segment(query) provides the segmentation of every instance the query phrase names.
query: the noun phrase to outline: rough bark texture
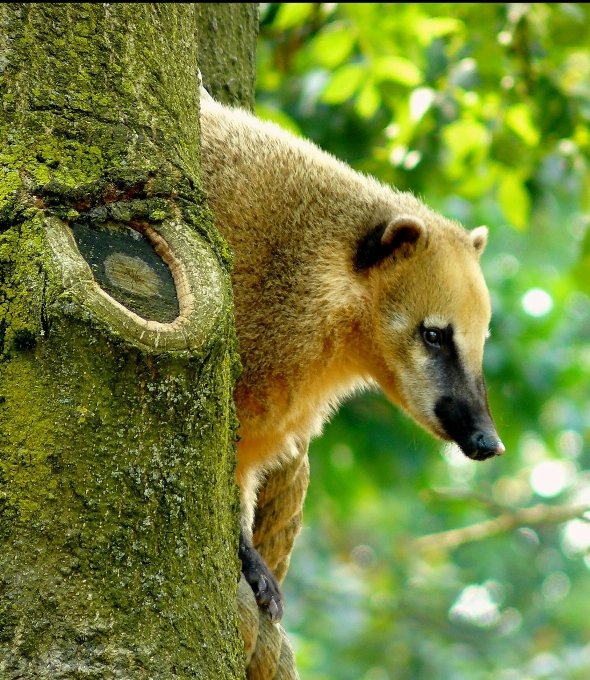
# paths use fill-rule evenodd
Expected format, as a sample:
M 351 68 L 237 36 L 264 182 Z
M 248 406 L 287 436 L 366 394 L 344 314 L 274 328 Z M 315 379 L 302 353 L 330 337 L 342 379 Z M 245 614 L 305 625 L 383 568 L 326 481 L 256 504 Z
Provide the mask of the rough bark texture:
M 203 10 L 191 4 L 7 4 L 0 6 L 0 159 L 3 169 L 0 178 L 0 678 L 243 678 L 243 646 L 236 620 L 238 498 L 233 482 L 235 418 L 230 397 L 237 368 L 227 248 L 214 229 L 200 187 L 197 61 L 197 35 Z M 194 304 L 186 314 L 186 343 L 177 337 L 166 350 L 169 325 L 155 323 L 153 334 L 136 331 L 145 321 L 103 295 L 68 234 L 77 225 L 114 229 L 179 234 L 172 247 L 185 272 Z
M 256 66 L 255 51 L 252 44 L 252 36 L 256 36 L 258 31 L 258 5 L 251 3 L 199 3 L 199 24 L 201 28 L 199 43 L 199 61 L 203 77 L 204 86 L 216 100 L 226 105 L 239 106 L 250 110 L 254 109 Z

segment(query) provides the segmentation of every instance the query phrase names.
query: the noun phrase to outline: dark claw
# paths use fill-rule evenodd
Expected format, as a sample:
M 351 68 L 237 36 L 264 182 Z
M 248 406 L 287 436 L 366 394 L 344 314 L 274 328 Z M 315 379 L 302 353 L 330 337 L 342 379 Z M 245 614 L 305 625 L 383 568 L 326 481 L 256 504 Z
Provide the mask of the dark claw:
M 273 623 L 279 621 L 281 617 L 279 614 L 279 608 L 277 604 L 273 598 L 268 605 L 268 611 L 270 618 Z M 282 615 L 282 610 L 281 613 Z
M 258 605 L 267 611 L 272 622 L 277 622 L 281 620 L 284 608 L 284 602 L 279 584 L 259 553 L 252 545 L 249 539 L 241 531 L 240 535 L 239 554 L 242 564 L 242 573 L 252 589 Z

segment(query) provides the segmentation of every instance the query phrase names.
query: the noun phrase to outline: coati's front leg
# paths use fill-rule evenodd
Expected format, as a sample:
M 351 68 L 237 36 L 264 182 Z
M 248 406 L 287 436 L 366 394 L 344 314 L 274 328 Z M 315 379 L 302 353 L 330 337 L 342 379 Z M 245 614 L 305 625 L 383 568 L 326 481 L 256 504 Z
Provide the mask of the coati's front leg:
M 274 575 L 243 530 L 240 530 L 239 555 L 242 566 L 242 572 L 246 580 L 252 589 L 259 606 L 267 610 L 272 622 L 277 622 L 281 620 L 284 608 L 284 602 L 280 586 Z
M 240 488 L 240 504 L 241 508 L 240 525 L 239 552 L 244 578 L 251 587 L 259 607 L 267 611 L 272 622 L 279 622 L 283 616 L 284 602 L 280 585 L 273 573 L 252 543 L 252 532 L 255 522 L 255 509 L 257 505 L 258 489 L 264 471 L 256 461 L 261 459 L 257 449 L 243 451 L 247 439 L 243 437 L 238 446 L 238 464 L 236 472 L 236 481 Z M 249 461 L 250 465 L 244 464 L 244 460 Z

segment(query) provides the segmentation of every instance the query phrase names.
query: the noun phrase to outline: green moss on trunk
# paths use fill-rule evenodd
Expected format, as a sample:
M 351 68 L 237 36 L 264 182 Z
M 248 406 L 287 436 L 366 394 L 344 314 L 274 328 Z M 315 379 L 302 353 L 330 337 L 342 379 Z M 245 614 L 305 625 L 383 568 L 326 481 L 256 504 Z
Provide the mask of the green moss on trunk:
M 198 9 L 193 5 L 115 4 L 1 5 L 0 139 L 9 141 L 0 150 L 0 406 L 0 678 L 240 678 L 244 675 L 242 642 L 236 625 L 238 493 L 233 482 L 235 421 L 231 394 L 237 368 L 227 247 L 214 229 L 200 187 L 197 61 Z M 196 351 L 162 352 L 139 343 L 98 316 L 65 280 L 47 240 L 46 221 L 49 214 L 70 222 L 103 209 L 125 223 L 138 215 L 155 224 L 172 214 L 181 216 L 214 254 L 223 280 L 223 306 L 208 340 Z
M 227 539 L 237 501 L 231 482 L 231 412 L 228 401 L 232 364 L 226 334 L 213 339 L 202 357 L 153 356 L 111 340 L 63 308 L 64 319 L 53 322 L 48 339 L 16 351 L 2 364 L 0 428 L 6 437 L 0 465 L 2 483 L 0 640 L 2 677 L 154 677 L 240 677 L 241 659 L 231 596 L 237 576 L 235 541 Z

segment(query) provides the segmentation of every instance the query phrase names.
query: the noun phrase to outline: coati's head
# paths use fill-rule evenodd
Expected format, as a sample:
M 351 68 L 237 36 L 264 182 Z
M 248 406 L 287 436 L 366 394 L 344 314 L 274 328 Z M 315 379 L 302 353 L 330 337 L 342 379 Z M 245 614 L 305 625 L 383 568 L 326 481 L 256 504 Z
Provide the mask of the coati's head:
M 443 439 L 455 441 L 466 455 L 476 460 L 483 460 L 505 451 L 498 436 L 490 413 L 482 370 L 483 352 L 491 314 L 489 294 L 478 262 L 487 240 L 487 229 L 482 226 L 468 233 L 458 225 L 421 206 L 420 215 L 400 215 L 369 230 L 358 243 L 354 259 L 355 272 L 369 289 L 369 308 L 365 330 L 366 367 L 391 400 L 401 407 L 430 432 Z

